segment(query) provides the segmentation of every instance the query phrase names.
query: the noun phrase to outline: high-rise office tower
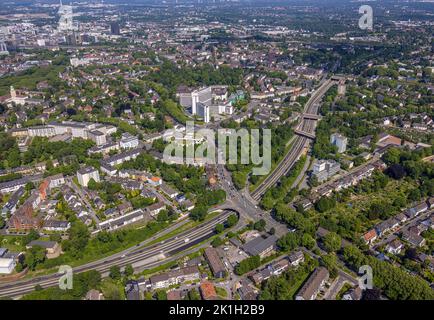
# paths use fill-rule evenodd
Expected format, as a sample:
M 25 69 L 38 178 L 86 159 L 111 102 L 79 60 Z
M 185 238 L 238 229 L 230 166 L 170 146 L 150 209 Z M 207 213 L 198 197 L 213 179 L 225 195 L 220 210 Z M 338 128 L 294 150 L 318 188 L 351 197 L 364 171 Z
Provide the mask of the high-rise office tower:
M 120 35 L 120 27 L 118 22 L 112 22 L 110 25 L 110 31 L 112 35 Z

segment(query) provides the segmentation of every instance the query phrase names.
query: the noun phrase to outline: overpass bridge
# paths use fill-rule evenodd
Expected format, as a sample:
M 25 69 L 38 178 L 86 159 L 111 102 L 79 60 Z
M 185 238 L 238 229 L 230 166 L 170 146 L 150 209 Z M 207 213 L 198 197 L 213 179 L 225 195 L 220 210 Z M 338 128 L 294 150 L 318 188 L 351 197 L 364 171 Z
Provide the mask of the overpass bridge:
M 308 138 L 313 140 L 314 138 L 315 140 L 315 134 L 313 133 L 308 132 L 297 129 L 293 132 L 295 132 L 295 134 Z
M 320 120 L 321 118 L 321 116 L 316 114 L 304 113 L 302 117 L 304 118 L 302 119 L 315 120 Z

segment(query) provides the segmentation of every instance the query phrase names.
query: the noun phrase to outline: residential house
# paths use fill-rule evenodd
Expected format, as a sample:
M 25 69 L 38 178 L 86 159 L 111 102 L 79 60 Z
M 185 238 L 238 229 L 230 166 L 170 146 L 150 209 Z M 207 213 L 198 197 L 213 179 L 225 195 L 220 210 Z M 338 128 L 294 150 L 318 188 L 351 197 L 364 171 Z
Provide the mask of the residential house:
M 67 221 L 49 220 L 45 220 L 43 225 L 43 229 L 47 231 L 56 232 L 64 232 L 68 231 L 71 226 L 71 223 Z
M 132 300 L 134 301 L 141 300 L 140 291 L 139 287 L 138 282 L 133 280 L 130 280 L 126 283 L 125 288 L 125 292 L 127 300 Z
M 395 255 L 400 254 L 402 250 L 404 247 L 403 243 L 397 239 L 394 240 L 387 244 L 386 249 L 386 251 L 390 253 Z
M 226 269 L 218 253 L 217 249 L 216 249 L 212 247 L 209 247 L 205 249 L 204 254 L 205 258 L 209 265 L 214 277 L 219 278 L 224 278 L 226 275 Z
M 179 193 L 179 192 L 175 190 L 166 184 L 164 183 L 159 186 L 159 187 L 162 192 L 167 196 L 172 199 L 174 199 Z
M 402 234 L 402 239 L 408 242 L 412 245 L 416 247 L 421 247 L 425 245 L 426 241 L 423 237 L 419 235 L 409 231 L 404 231 Z
M 104 296 L 103 295 L 100 291 L 93 289 L 92 289 L 88 291 L 85 297 L 85 300 L 90 300 L 97 301 L 104 300 Z
M 359 286 L 354 287 L 356 288 L 352 288 L 347 292 L 343 295 L 342 300 L 353 300 L 358 301 L 356 300 L 361 300 L 363 291 L 362 290 Z
M 299 264 L 304 262 L 304 256 L 303 252 L 299 251 L 298 251 L 291 253 L 288 257 L 289 261 L 292 266 L 298 266 Z
M 375 229 L 371 229 L 362 236 L 364 237 L 362 237 L 366 244 L 367 244 L 371 245 L 377 238 L 377 231 Z
M 158 202 L 156 203 L 151 205 L 146 208 L 146 209 L 152 217 L 154 217 L 158 215 L 161 211 L 166 209 L 166 205 L 162 202 Z
M 211 282 L 207 281 L 204 281 L 200 286 L 200 291 L 201 295 L 204 300 L 214 300 L 218 299 L 218 298 L 215 287 L 214 286 Z
M 200 279 L 200 274 L 199 269 L 195 266 L 188 266 L 186 267 L 155 275 L 150 277 L 149 281 L 149 285 L 153 290 L 157 289 L 166 288 L 173 285 L 177 285 L 189 281 L 196 281 Z
M 327 269 L 323 267 L 317 267 L 314 271 L 309 278 L 302 287 L 297 294 L 295 298 L 297 300 L 316 300 L 317 296 L 329 278 L 329 273 Z
M 39 246 L 45 249 L 47 258 L 50 259 L 58 257 L 61 253 L 62 252 L 60 244 L 54 241 L 52 241 L 33 240 L 28 244 L 26 246 L 27 250 L 35 246 Z
M 0 274 L 11 274 L 15 268 L 16 264 L 16 263 L 15 259 L 11 258 L 0 258 Z

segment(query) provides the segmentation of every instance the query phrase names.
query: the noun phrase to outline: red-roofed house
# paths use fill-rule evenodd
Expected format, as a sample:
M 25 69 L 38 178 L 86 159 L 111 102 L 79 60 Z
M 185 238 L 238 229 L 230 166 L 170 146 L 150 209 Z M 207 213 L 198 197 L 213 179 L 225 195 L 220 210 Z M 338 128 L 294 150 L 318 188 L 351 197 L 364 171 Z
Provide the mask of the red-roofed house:
M 201 282 L 200 289 L 201 295 L 204 300 L 213 300 L 217 298 L 217 294 L 214 286 L 211 282 L 207 281 L 206 281 L 202 283 Z
M 366 244 L 370 244 L 377 239 L 377 233 L 375 229 L 371 229 L 371 230 L 364 234 L 363 236 L 363 240 L 364 240 Z

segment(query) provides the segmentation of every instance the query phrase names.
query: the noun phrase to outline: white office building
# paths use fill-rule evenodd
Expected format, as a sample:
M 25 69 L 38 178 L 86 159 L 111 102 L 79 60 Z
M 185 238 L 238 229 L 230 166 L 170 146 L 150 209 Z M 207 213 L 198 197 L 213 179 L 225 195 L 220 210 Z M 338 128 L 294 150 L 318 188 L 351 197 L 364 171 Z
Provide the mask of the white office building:
M 340 153 L 344 153 L 346 150 L 348 141 L 347 137 L 344 136 L 338 133 L 335 133 L 331 135 L 330 139 L 330 143 L 338 147 L 338 152 Z
M 36 127 L 31 127 L 28 129 L 28 133 L 30 137 L 51 137 L 57 134 L 53 126 L 38 126 Z
M 317 179 L 320 183 L 330 178 L 339 172 L 340 168 L 340 164 L 333 160 L 319 160 L 314 163 L 313 167 L 313 171 L 312 173 Z
M 203 119 L 205 123 L 210 122 L 213 116 L 225 114 L 233 115 L 233 105 L 232 107 L 233 100 L 228 99 L 228 92 L 226 86 L 211 86 L 192 91 L 182 91 L 177 94 L 181 105 L 185 108 L 191 108 L 191 112 L 193 115 L 197 115 Z
M 73 7 L 70 5 L 63 5 L 61 0 L 60 5 L 58 13 L 60 17 L 59 20 L 58 30 L 61 31 L 71 31 L 74 29 L 73 24 Z

